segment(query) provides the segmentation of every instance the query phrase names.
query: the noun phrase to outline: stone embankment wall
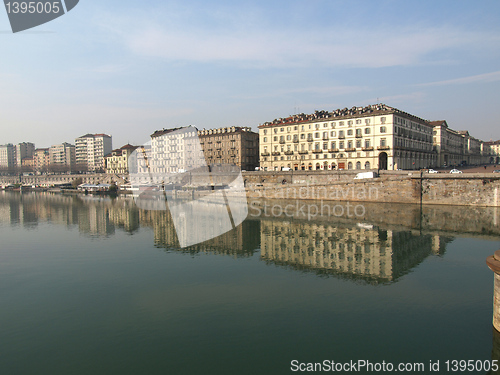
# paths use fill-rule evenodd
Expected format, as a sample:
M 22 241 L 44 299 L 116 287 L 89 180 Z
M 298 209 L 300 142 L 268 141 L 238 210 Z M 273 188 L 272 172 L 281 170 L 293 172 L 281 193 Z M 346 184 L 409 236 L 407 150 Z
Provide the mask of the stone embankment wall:
M 329 201 L 350 201 L 382 203 L 387 202 L 393 203 L 432 204 L 500 207 L 500 175 L 492 173 L 436 174 L 422 173 L 418 171 L 381 171 L 378 178 L 358 180 L 354 179 L 358 171 L 309 171 L 269 172 L 242 172 L 248 198 L 320 200 Z M 124 179 L 120 176 L 103 174 L 91 175 L 63 175 L 8 177 L 0 177 L 0 185 L 19 183 L 27 185 L 70 183 L 77 178 L 82 178 L 84 183 L 123 183 Z M 227 178 L 234 178 L 229 175 L 225 179 L 222 175 L 208 181 L 205 176 L 198 178 L 194 174 L 189 176 L 189 185 L 227 183 Z
M 314 200 L 392 203 L 432 204 L 500 207 L 500 175 L 489 173 L 449 174 L 431 174 L 414 171 L 381 171 L 380 176 L 372 179 L 355 180 L 356 171 L 307 173 L 294 171 L 295 172 L 256 172 L 244 173 L 245 184 L 249 197 L 275 199 L 310 199 Z

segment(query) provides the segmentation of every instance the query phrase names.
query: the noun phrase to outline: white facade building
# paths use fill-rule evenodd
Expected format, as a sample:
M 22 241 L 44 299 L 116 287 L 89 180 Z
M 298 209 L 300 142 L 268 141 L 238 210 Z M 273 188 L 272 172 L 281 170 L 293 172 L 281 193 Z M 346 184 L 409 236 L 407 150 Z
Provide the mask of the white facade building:
M 112 152 L 112 137 L 105 134 L 87 134 L 75 139 L 77 169 L 87 171 L 101 171 L 104 167 L 104 156 Z

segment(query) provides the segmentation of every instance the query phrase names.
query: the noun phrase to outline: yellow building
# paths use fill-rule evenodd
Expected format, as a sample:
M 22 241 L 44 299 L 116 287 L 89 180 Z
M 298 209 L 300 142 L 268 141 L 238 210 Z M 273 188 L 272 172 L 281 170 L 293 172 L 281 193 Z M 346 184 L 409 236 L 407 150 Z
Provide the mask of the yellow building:
M 260 156 L 260 166 L 262 170 L 280 170 L 289 168 L 293 170 L 376 169 L 388 170 L 405 169 L 417 169 L 436 165 L 436 154 L 433 150 L 432 127 L 428 122 L 415 116 L 383 104 L 346 108 L 330 112 L 318 111 L 310 115 L 300 114 L 267 122 L 259 126 Z
M 437 153 L 437 166 L 451 166 L 460 164 L 464 162 L 464 147 L 465 140 L 464 136 L 457 131 L 450 129 L 446 121 L 442 120 L 440 121 L 433 121 L 429 123 L 433 126 L 433 138 L 434 148 Z
M 113 174 L 129 174 L 128 165 L 129 158 L 133 152 L 137 147 L 127 144 L 120 148 L 113 151 L 105 157 L 105 169 L 106 173 Z

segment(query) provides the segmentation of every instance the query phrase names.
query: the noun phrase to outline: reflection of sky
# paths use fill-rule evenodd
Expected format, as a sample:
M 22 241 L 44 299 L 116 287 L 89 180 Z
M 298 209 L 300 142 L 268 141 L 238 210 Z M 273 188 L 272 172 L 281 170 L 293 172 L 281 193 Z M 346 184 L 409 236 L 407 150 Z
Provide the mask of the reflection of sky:
M 165 253 L 152 247 L 150 229 L 140 229 L 133 237 L 121 232 L 105 239 L 90 239 L 60 225 L 42 224 L 35 230 L 1 227 L 0 297 L 3 307 L 0 311 L 1 367 L 9 373 L 40 373 L 63 374 L 70 368 L 74 374 L 88 374 L 98 366 L 100 373 L 189 373 L 228 374 L 241 367 L 240 373 L 286 373 L 291 359 L 299 358 L 305 361 L 362 359 L 393 361 L 424 361 L 464 357 L 488 359 L 491 351 L 491 312 L 493 276 L 483 261 L 498 248 L 498 243 L 473 239 L 457 239 L 449 244 L 444 257 L 429 257 L 397 283 L 381 286 L 362 284 L 271 266 L 259 260 L 259 255 L 241 259 L 204 255 L 192 257 L 173 252 Z

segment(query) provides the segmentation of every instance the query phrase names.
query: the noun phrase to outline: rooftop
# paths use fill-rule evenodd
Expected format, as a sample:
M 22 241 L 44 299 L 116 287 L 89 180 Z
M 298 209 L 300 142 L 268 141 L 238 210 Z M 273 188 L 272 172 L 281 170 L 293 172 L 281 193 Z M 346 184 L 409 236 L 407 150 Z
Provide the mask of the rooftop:
M 288 116 L 290 117 L 276 119 L 270 122 L 266 122 L 260 125 L 259 128 L 263 127 L 287 124 L 293 124 L 316 121 L 339 119 L 345 119 L 357 117 L 372 116 L 376 115 L 397 113 L 399 115 L 421 122 L 427 122 L 427 121 L 398 109 L 391 107 L 385 104 L 375 104 L 362 107 L 356 107 L 339 109 L 329 112 L 324 110 L 316 111 L 312 114 L 307 115 L 303 113 L 296 115 Z

